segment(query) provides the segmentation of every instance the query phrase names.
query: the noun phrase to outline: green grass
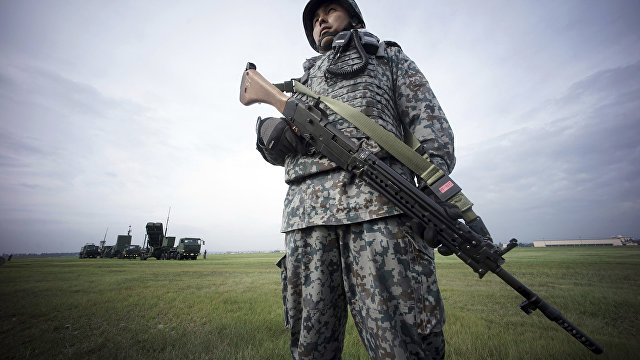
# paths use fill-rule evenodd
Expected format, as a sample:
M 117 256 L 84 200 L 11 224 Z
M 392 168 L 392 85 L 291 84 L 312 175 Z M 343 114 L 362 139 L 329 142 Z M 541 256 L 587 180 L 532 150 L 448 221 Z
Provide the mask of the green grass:
M 0 319 L 1 359 L 137 359 L 288 359 L 288 331 L 284 329 L 279 272 L 275 264 L 281 254 L 248 254 L 244 255 L 209 255 L 207 260 L 177 261 L 98 259 L 32 259 L 16 258 L 0 267 Z M 509 253 L 504 267 L 563 313 L 571 321 L 605 347 L 605 354 L 598 356 L 593 355 L 558 326 L 537 312 L 527 316 L 518 307 L 521 297 L 492 273 L 481 280 L 465 265 L 455 257 L 437 257 L 438 276 L 447 312 L 447 359 L 634 359 L 640 351 L 636 335 L 640 329 L 640 247 L 598 248 L 518 248 Z M 344 359 L 368 359 L 351 321 L 348 325 Z

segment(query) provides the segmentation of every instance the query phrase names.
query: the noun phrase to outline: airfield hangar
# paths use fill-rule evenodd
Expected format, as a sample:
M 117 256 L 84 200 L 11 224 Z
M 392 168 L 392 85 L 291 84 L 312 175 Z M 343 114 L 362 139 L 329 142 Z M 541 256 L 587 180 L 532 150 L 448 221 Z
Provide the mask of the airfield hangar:
M 534 247 L 547 247 L 570 246 L 617 246 L 630 245 L 635 244 L 625 239 L 627 238 L 614 237 L 616 238 L 602 239 L 580 240 L 553 240 L 533 241 Z

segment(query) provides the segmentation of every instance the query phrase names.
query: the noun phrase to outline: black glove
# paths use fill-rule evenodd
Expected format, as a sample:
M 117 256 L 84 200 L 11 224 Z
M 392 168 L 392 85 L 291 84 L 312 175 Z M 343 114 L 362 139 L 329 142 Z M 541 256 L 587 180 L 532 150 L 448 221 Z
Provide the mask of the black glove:
M 257 142 L 256 146 L 258 150 L 267 161 L 275 165 L 283 165 L 287 155 L 296 153 L 301 154 L 306 154 L 308 150 L 306 142 L 303 138 L 295 134 L 287 122 L 282 118 L 267 117 L 263 119 L 259 117 L 256 124 Z
M 410 225 L 415 234 L 425 242 L 430 248 L 437 248 L 440 254 L 446 256 L 452 255 L 454 253 L 448 248 L 442 246 L 441 237 L 442 235 L 435 230 L 435 226 L 431 223 L 430 226 L 425 226 L 421 223 L 413 219 L 410 224 Z M 457 221 L 457 220 L 462 218 L 462 214 L 460 210 L 456 205 L 446 202 L 439 201 L 438 203 L 450 218 Z

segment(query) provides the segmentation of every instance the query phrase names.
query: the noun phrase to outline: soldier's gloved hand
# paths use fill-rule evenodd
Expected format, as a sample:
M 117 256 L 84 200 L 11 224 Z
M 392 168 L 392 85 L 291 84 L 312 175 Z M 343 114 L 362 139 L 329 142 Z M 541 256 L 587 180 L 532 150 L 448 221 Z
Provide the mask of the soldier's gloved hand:
M 306 152 L 305 142 L 303 138 L 295 134 L 287 122 L 282 118 L 267 117 L 263 119 L 258 118 L 257 128 L 257 132 L 262 145 L 273 151 L 280 151 L 284 153 L 289 153 L 293 152 L 304 153 Z
M 266 160 L 275 165 L 283 165 L 286 156 L 293 153 L 306 154 L 308 150 L 306 142 L 303 138 L 295 134 L 287 122 L 282 118 L 267 117 L 263 119 L 259 117 L 256 124 L 257 142 L 257 148 Z
M 462 213 L 458 207 L 458 206 L 448 202 L 444 201 L 437 202 L 449 217 L 454 220 L 457 221 L 462 218 Z M 449 256 L 453 254 L 452 250 L 448 248 L 443 246 L 439 246 L 438 251 L 441 255 L 445 256 Z
M 434 225 L 431 222 L 430 226 L 426 226 L 416 220 L 412 220 L 410 223 L 410 227 L 417 238 L 424 241 L 428 246 L 432 248 L 436 248 L 441 245 L 441 242 L 438 238 Z
M 414 234 L 419 237 L 430 247 L 437 248 L 439 253 L 444 256 L 449 256 L 454 253 L 449 248 L 442 246 L 441 235 L 435 230 L 435 226 L 432 224 L 429 226 L 424 226 L 420 222 L 413 220 L 410 224 Z M 437 202 L 443 209 L 446 214 L 452 219 L 457 221 L 457 220 L 462 218 L 462 214 L 460 210 L 456 205 L 446 202 Z
M 454 204 L 444 201 L 438 201 L 438 205 L 442 207 L 445 212 L 451 219 L 456 220 L 462 219 L 462 213 L 458 206 Z

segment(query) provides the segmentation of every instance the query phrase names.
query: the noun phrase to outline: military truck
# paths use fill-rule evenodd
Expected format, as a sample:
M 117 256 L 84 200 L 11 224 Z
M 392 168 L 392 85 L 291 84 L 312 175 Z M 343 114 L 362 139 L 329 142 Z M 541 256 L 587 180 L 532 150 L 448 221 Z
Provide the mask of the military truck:
M 99 247 L 92 243 L 87 243 L 82 247 L 80 251 L 79 256 L 80 259 L 87 258 L 96 258 L 100 256 Z
M 126 258 L 131 259 L 131 258 L 135 259 L 141 256 L 142 251 L 141 250 L 141 246 L 139 245 L 128 245 L 118 256 L 118 258 L 122 259 Z
M 166 260 L 172 259 L 176 259 L 177 255 L 177 249 L 175 246 L 175 241 L 176 237 L 174 236 L 168 236 L 170 237 L 165 236 L 163 240 L 162 246 L 163 250 L 162 252 L 161 259 Z
M 162 255 L 162 242 L 164 237 L 163 230 L 163 224 L 161 223 L 148 222 L 146 225 L 146 232 L 145 239 L 143 243 L 142 252 L 140 258 L 142 260 L 146 260 L 150 257 L 154 257 L 159 260 Z
M 105 249 L 110 248 L 103 253 L 102 257 L 107 258 L 112 258 L 116 257 L 121 258 L 120 256 L 126 248 L 127 249 L 131 244 L 131 238 L 130 231 L 128 235 L 118 235 L 117 237 L 116 244 L 110 247 L 105 247 Z
M 177 247 L 176 252 L 176 259 L 180 260 L 187 259 L 196 260 L 199 254 L 201 249 L 201 245 L 205 243 L 204 241 L 199 238 L 181 238 Z
M 102 257 L 103 257 L 103 254 L 108 250 L 104 247 L 106 247 L 106 239 L 108 231 L 108 226 L 107 228 L 104 235 L 103 240 L 102 239 L 99 243 L 98 251 L 99 255 L 97 256 Z
M 157 260 L 176 259 L 175 237 L 171 236 L 167 237 L 163 232 L 163 223 L 148 222 L 146 226 L 146 230 L 145 243 L 143 244 L 141 260 L 145 260 L 151 257 L 155 257 Z
M 102 258 L 108 257 L 109 253 L 110 255 L 111 250 L 113 247 L 113 245 L 108 245 L 110 246 L 103 245 L 99 252 L 100 255 L 98 255 Z

